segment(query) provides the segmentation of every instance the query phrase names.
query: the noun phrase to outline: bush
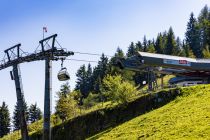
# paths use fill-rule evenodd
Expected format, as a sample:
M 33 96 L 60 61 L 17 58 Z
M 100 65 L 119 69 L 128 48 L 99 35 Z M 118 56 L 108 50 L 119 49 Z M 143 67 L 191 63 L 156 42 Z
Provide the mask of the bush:
M 121 75 L 113 76 L 108 75 L 103 81 L 103 87 L 102 91 L 106 98 L 111 101 L 114 102 L 120 103 L 121 104 L 129 102 L 129 100 L 137 94 L 138 94 L 137 87 L 136 87 L 129 82 L 127 81 L 123 81 Z
M 96 94 L 89 93 L 88 97 L 84 99 L 83 104 L 83 105 L 85 108 L 89 108 L 95 105 L 99 102 L 99 96 L 100 95 Z
M 73 93 L 71 96 L 71 93 L 70 93 L 60 96 L 59 100 L 58 100 L 55 108 L 56 110 L 55 115 L 57 116 L 63 121 L 67 120 L 69 118 L 73 117 L 77 115 L 78 107 L 77 102 L 74 98 Z

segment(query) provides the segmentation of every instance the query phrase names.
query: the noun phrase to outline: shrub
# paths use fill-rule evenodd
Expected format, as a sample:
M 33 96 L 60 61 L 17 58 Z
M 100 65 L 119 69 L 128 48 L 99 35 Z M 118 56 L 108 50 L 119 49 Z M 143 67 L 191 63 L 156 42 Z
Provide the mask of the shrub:
M 103 81 L 103 87 L 102 91 L 105 95 L 105 97 L 109 100 L 113 102 L 116 102 L 121 104 L 123 103 L 127 103 L 131 98 L 131 97 L 135 96 L 138 92 L 136 87 L 129 82 L 127 81 L 123 81 L 121 75 L 113 76 L 108 75 L 108 77 L 107 75 Z
M 96 94 L 89 93 L 88 97 L 84 99 L 83 104 L 83 105 L 85 108 L 89 108 L 95 105 L 99 102 L 99 96 L 100 95 Z
M 55 108 L 56 110 L 55 115 L 59 117 L 62 121 L 67 120 L 69 118 L 73 117 L 77 115 L 78 105 L 77 107 L 77 102 L 78 101 L 74 100 L 74 96 L 72 95 L 70 94 L 72 93 L 67 93 L 69 94 L 66 94 L 62 96 L 60 96 L 59 100 L 58 100 Z

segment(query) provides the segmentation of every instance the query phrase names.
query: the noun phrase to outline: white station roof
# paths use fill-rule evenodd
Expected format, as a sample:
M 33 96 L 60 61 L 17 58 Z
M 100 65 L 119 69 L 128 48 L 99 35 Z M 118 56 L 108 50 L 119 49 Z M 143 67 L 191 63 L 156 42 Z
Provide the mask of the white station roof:
M 210 63 L 210 59 L 199 59 L 191 58 L 183 57 L 168 55 L 163 54 L 159 54 L 144 52 L 140 52 L 139 50 L 138 54 L 141 56 L 148 57 L 159 58 L 164 59 L 179 60 L 185 60 L 189 62 L 193 62 L 204 63 Z

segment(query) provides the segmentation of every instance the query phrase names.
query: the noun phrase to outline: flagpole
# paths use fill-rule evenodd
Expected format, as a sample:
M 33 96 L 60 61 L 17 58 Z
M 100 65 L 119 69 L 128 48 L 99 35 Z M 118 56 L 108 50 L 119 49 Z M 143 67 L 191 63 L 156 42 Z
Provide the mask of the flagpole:
M 43 40 L 44 38 L 44 26 L 43 28 Z

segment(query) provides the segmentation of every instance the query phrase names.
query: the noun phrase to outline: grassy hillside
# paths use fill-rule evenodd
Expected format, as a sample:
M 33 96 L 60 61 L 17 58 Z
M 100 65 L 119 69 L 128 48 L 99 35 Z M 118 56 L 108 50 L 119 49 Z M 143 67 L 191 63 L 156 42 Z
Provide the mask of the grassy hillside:
M 205 86 L 197 86 L 185 88 L 181 88 L 181 96 L 177 97 L 175 100 L 164 106 L 158 109 L 152 111 L 148 113 L 135 118 L 112 129 L 103 132 L 90 138 L 90 140 L 97 139 L 105 140 L 114 139 L 199 139 L 210 139 L 210 86 Z
M 70 120 L 71 120 L 78 117 L 78 116 L 82 116 L 89 113 L 96 111 L 102 110 L 108 108 L 115 108 L 115 105 L 116 107 L 118 103 L 114 103 L 109 101 L 103 103 L 99 103 L 89 108 L 82 108 L 80 109 L 78 114 L 75 115 L 70 118 L 67 119 Z M 32 124 L 29 124 L 28 127 L 29 135 L 32 135 L 41 134 L 42 130 L 43 122 L 43 120 L 40 120 Z M 14 131 L 7 135 L 2 138 L 0 138 L 0 140 L 11 140 L 19 139 L 21 138 L 21 134 L 20 131 Z M 62 125 L 62 121 L 57 117 L 54 115 L 52 115 L 51 118 L 51 125 L 52 127 Z M 142 94 L 140 90 L 139 94 L 136 94 L 134 97 L 133 95 L 131 101 L 138 100 L 140 97 L 141 99 Z M 166 85 L 168 84 L 168 80 L 172 77 L 170 76 L 165 76 L 164 79 L 164 84 Z M 145 89 L 141 89 L 144 90 L 148 87 L 146 86 L 145 85 Z M 160 83 L 160 79 L 158 79 L 159 84 Z

